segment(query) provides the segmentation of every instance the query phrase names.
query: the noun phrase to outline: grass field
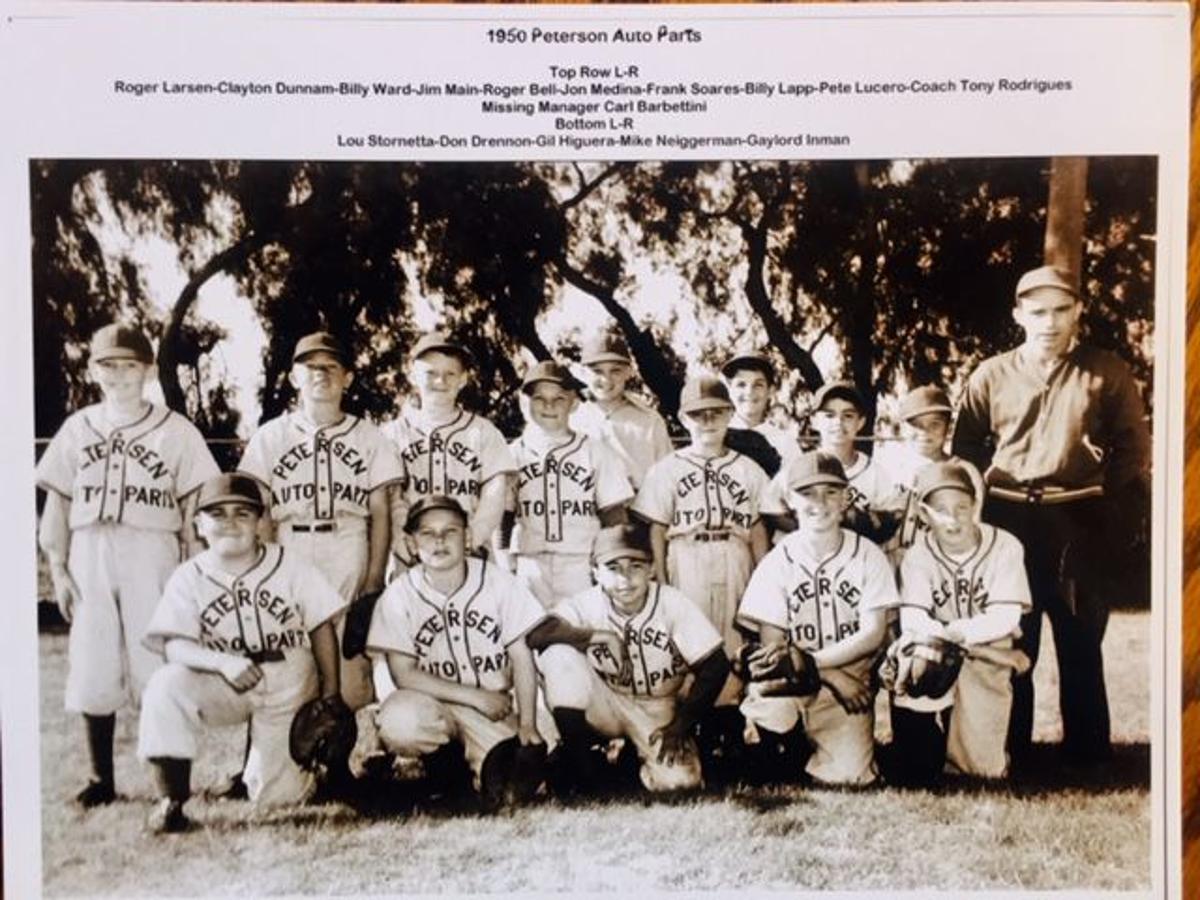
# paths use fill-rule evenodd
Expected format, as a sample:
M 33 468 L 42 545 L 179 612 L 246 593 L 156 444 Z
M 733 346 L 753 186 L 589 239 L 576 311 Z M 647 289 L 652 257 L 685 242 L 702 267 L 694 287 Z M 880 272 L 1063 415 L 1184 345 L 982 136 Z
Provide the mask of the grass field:
M 575 806 L 553 802 L 488 818 L 434 810 L 401 817 L 361 818 L 340 803 L 292 809 L 254 819 L 246 803 L 191 801 L 189 811 L 204 827 L 190 834 L 153 839 L 142 830 L 154 796 L 148 774 L 134 759 L 135 722 L 123 715 L 118 724 L 118 788 L 124 800 L 86 815 L 69 803 L 85 772 L 81 724 L 61 711 L 65 636 L 41 636 L 43 851 L 46 895 L 155 896 L 384 893 L 767 889 L 1144 889 L 1149 887 L 1149 617 L 1142 612 L 1113 615 L 1105 647 L 1118 758 L 1102 779 L 1074 780 L 1053 773 L 1052 749 L 1041 747 L 1047 763 L 1038 776 L 1002 789 L 959 783 L 937 793 L 886 788 L 857 792 L 780 786 L 655 800 L 641 797 Z M 230 728 L 210 738 L 193 779 L 199 789 L 239 763 L 241 731 Z M 1047 643 L 1038 672 L 1039 705 L 1035 737 L 1046 743 L 1058 738 L 1052 649 Z

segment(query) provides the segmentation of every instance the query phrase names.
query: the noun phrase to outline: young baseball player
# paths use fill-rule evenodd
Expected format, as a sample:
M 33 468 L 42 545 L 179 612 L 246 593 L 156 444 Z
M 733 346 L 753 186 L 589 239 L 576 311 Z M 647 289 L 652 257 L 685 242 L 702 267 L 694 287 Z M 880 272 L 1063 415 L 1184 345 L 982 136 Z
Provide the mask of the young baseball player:
M 941 772 L 944 764 L 952 772 L 995 778 L 1006 777 L 1009 763 L 1006 744 L 1012 700 L 1011 666 L 970 654 L 971 649 L 985 646 L 1010 648 L 1022 614 L 1032 606 L 1022 547 L 1014 536 L 999 528 L 978 523 L 978 487 L 966 466 L 953 461 L 932 463 L 919 471 L 914 491 L 927 532 L 918 536 L 901 565 L 900 622 L 902 633 L 932 634 L 969 650 L 953 689 L 940 701 L 920 703 L 903 696 L 894 696 L 892 714 L 894 758 L 902 762 L 901 780 L 925 781 Z
M 568 422 L 578 400 L 578 384 L 566 368 L 550 361 L 537 364 L 526 375 L 522 385 L 528 421 L 522 436 L 510 445 L 518 469 L 512 485 L 515 527 L 508 547 L 504 547 L 504 528 L 499 540 L 518 578 L 549 610 L 560 600 L 591 587 L 590 549 L 595 535 L 601 527 L 625 522 L 627 505 L 634 495 L 621 461 L 602 442 L 572 431 Z
M 626 388 L 634 373 L 633 363 L 626 345 L 617 333 L 604 332 L 584 342 L 581 361 L 589 373 L 588 388 L 592 399 L 578 407 L 571 419 L 572 428 L 607 444 L 621 458 L 635 491 L 640 486 L 645 474 L 653 464 L 671 452 L 672 446 L 666 424 L 661 416 Z
M 343 396 L 353 379 L 350 358 L 343 344 L 331 334 L 320 332 L 302 337 L 295 346 L 290 378 L 300 394 L 296 409 L 262 425 L 251 437 L 237 468 L 266 486 L 270 500 L 270 519 L 278 543 L 318 568 L 349 606 L 363 594 L 382 590 L 390 543 L 388 487 L 404 476 L 394 447 L 372 423 L 342 411 Z M 371 666 L 361 654 L 342 661 L 341 687 L 347 704 L 355 710 L 372 701 Z
M 208 548 L 174 570 L 145 633 L 145 646 L 165 657 L 167 664 L 156 671 L 144 692 L 137 754 L 152 764 L 162 800 L 150 821 L 155 832 L 180 832 L 191 826 L 182 807 L 190 795 L 190 773 L 200 734 L 206 726 L 250 723 L 250 746 L 244 775 L 250 799 L 265 806 L 303 801 L 313 790 L 313 778 L 291 760 L 288 738 L 292 718 L 302 704 L 319 693 L 323 698 L 339 694 L 338 646 L 332 620 L 346 605 L 324 577 L 290 550 L 257 539 L 263 505 L 256 481 L 245 476 L 226 474 L 206 481 L 199 494 L 196 527 Z
M 732 356 L 722 367 L 721 373 L 726 383 L 735 410 L 729 428 L 753 430 L 764 436 L 779 455 L 781 466 L 785 465 L 801 453 L 801 449 L 795 434 L 770 422 L 767 417 L 770 410 L 776 385 L 776 373 L 773 365 L 766 355 L 751 351 Z
M 188 542 L 193 494 L 218 469 L 200 433 L 184 417 L 145 401 L 142 392 L 153 371 L 153 351 L 145 335 L 135 328 L 113 323 L 98 330 L 91 340 L 88 376 L 101 388 L 102 402 L 78 411 L 65 421 L 37 465 L 36 482 L 47 494 L 39 531 L 39 544 L 47 560 L 58 606 L 70 626 L 65 708 L 84 716 L 91 771 L 90 781 L 75 799 L 86 808 L 114 800 L 113 739 L 116 712 L 129 696 L 139 697 L 159 660 L 139 643 L 169 574 L 181 560 L 181 541 Z
M 882 551 L 867 539 L 842 527 L 842 517 L 848 501 L 848 483 L 840 461 L 829 453 L 816 451 L 800 455 L 786 470 L 789 503 L 797 512 L 798 528 L 773 549 L 752 574 L 738 612 L 739 621 L 756 630 L 762 646 L 754 661 L 770 669 L 786 654 L 797 671 L 819 672 L 820 690 L 808 696 L 769 696 L 752 680 L 740 709 L 747 720 L 748 742 L 761 730 L 784 736 L 800 724 L 812 750 L 805 771 L 820 783 L 862 785 L 876 778 L 873 737 L 873 694 L 869 675 L 874 656 L 886 634 L 888 608 L 898 603 L 893 573 Z
M 689 445 L 668 455 L 650 469 L 631 510 L 650 525 L 655 577 L 661 583 L 670 584 L 697 604 L 722 635 L 728 657 L 735 658 L 742 641 L 735 627 L 736 608 L 752 571 L 768 549 L 768 536 L 760 515 L 760 503 L 768 484 L 767 476 L 755 462 L 725 446 L 725 435 L 734 410 L 727 389 L 719 379 L 706 376 L 688 380 L 681 394 L 680 413 L 692 439 Z M 722 705 L 732 702 L 737 686 L 733 678 L 729 689 L 721 698 Z
M 541 604 L 508 573 L 492 562 L 468 555 L 468 516 L 454 498 L 437 495 L 419 500 L 411 506 L 403 528 L 418 561 L 390 584 L 376 607 L 367 641 L 369 650 L 384 654 L 397 690 L 382 699 L 377 719 L 380 742 L 392 754 L 424 757 L 428 773 L 448 772 L 464 755 L 486 809 L 510 796 L 517 801 L 531 797 L 541 780 L 538 764 L 524 771 L 529 749 L 539 751 L 544 761 L 545 747 L 535 723 L 536 669 L 524 636 L 546 616 Z
M 946 450 L 952 419 L 953 409 L 945 392 L 936 385 L 916 387 L 901 398 L 899 409 L 904 443 L 900 453 L 891 461 L 891 472 L 895 476 L 903 501 L 898 528 L 883 547 L 897 569 L 905 552 L 927 526 L 919 513 L 919 499 L 914 491 L 919 472 L 932 464 L 952 460 L 963 466 L 975 485 L 977 514 L 982 505 L 984 487 L 982 479 L 975 467 L 968 462 L 950 457 Z
M 711 707 L 730 672 L 720 635 L 693 603 L 676 589 L 652 581 L 652 553 L 648 530 L 641 524 L 608 527 L 597 533 L 591 555 L 596 585 L 558 604 L 551 617 L 528 634 L 530 648 L 542 651 L 538 661 L 545 679 L 547 699 L 562 737 L 560 756 L 578 788 L 586 790 L 598 783 L 596 757 L 591 748 L 598 738 L 628 738 L 641 761 L 640 778 L 647 790 L 662 791 L 696 787 L 701 783 L 700 761 L 692 735 L 693 727 Z M 690 673 L 690 688 L 683 689 Z
M 506 439 L 488 419 L 461 408 L 457 398 L 469 380 L 471 359 L 467 349 L 436 330 L 421 337 L 410 352 L 408 376 L 417 393 L 417 403 L 407 405 L 400 417 L 384 425 L 383 430 L 399 450 L 404 472 L 403 487 L 392 489 L 392 520 L 405 522 L 407 507 L 426 496 L 450 496 L 459 502 L 469 517 L 468 547 L 473 553 L 486 548 L 504 516 L 509 478 L 516 468 Z M 393 540 L 393 549 L 401 566 L 410 565 L 405 542 L 398 533 Z

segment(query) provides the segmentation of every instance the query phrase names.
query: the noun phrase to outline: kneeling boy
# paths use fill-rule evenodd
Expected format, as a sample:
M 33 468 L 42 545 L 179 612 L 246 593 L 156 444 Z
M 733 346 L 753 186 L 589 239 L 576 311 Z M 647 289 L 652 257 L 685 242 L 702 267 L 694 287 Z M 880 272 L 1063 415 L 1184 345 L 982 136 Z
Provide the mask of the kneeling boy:
M 530 633 L 527 642 L 539 651 L 547 699 L 562 737 L 562 758 L 583 788 L 596 781 L 591 748 L 596 737 L 630 739 L 641 761 L 640 778 L 647 790 L 662 791 L 700 786 L 700 762 L 691 731 L 701 716 L 711 708 L 730 671 L 720 635 L 696 605 L 674 588 L 651 581 L 653 553 L 648 532 L 644 525 L 623 525 L 601 529 L 593 543 L 592 562 L 596 586 L 565 600 L 554 609 L 551 618 Z M 681 693 L 687 674 L 694 675 L 689 691 Z
M 221 475 L 204 483 L 197 504 L 196 528 L 209 547 L 174 571 L 148 627 L 144 643 L 168 660 L 152 677 L 142 698 L 138 754 L 153 764 L 162 801 L 150 823 L 157 832 L 178 832 L 191 826 L 182 808 L 190 793 L 190 772 L 201 732 L 206 726 L 250 723 L 250 742 L 244 776 L 250 799 L 266 806 L 303 801 L 314 788 L 313 776 L 297 767 L 289 753 L 288 734 L 296 710 L 313 696 L 339 696 L 339 659 L 333 620 L 344 608 L 344 601 L 316 570 L 277 545 L 259 543 L 257 533 L 264 506 L 256 482 L 247 476 Z

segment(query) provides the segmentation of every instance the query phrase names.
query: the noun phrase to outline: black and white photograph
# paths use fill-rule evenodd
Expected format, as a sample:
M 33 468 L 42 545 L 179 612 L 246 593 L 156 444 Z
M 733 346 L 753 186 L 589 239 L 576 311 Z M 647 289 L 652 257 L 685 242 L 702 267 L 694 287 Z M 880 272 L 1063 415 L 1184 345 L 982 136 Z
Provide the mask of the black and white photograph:
M 38 648 L 42 883 L 45 896 L 186 896 L 628 891 L 1148 891 L 1152 883 L 1153 632 L 1152 549 L 1160 159 L 1151 155 L 440 162 L 158 158 L 32 158 L 28 165 L 38 510 Z

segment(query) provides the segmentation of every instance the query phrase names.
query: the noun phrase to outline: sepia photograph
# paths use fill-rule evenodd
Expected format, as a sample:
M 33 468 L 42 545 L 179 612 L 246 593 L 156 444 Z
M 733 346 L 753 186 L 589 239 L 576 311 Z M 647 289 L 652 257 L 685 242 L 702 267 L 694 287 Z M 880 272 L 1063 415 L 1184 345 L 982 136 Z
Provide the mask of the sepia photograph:
M 630 891 L 1145 891 L 1155 885 L 1151 762 L 1164 752 L 1153 709 L 1152 652 L 1168 599 L 1151 591 L 1155 428 L 1156 318 L 1161 270 L 1158 156 L 1098 156 L 422 162 L 187 158 L 30 158 L 28 168 L 36 477 L 42 878 L 44 896 L 232 896 Z

